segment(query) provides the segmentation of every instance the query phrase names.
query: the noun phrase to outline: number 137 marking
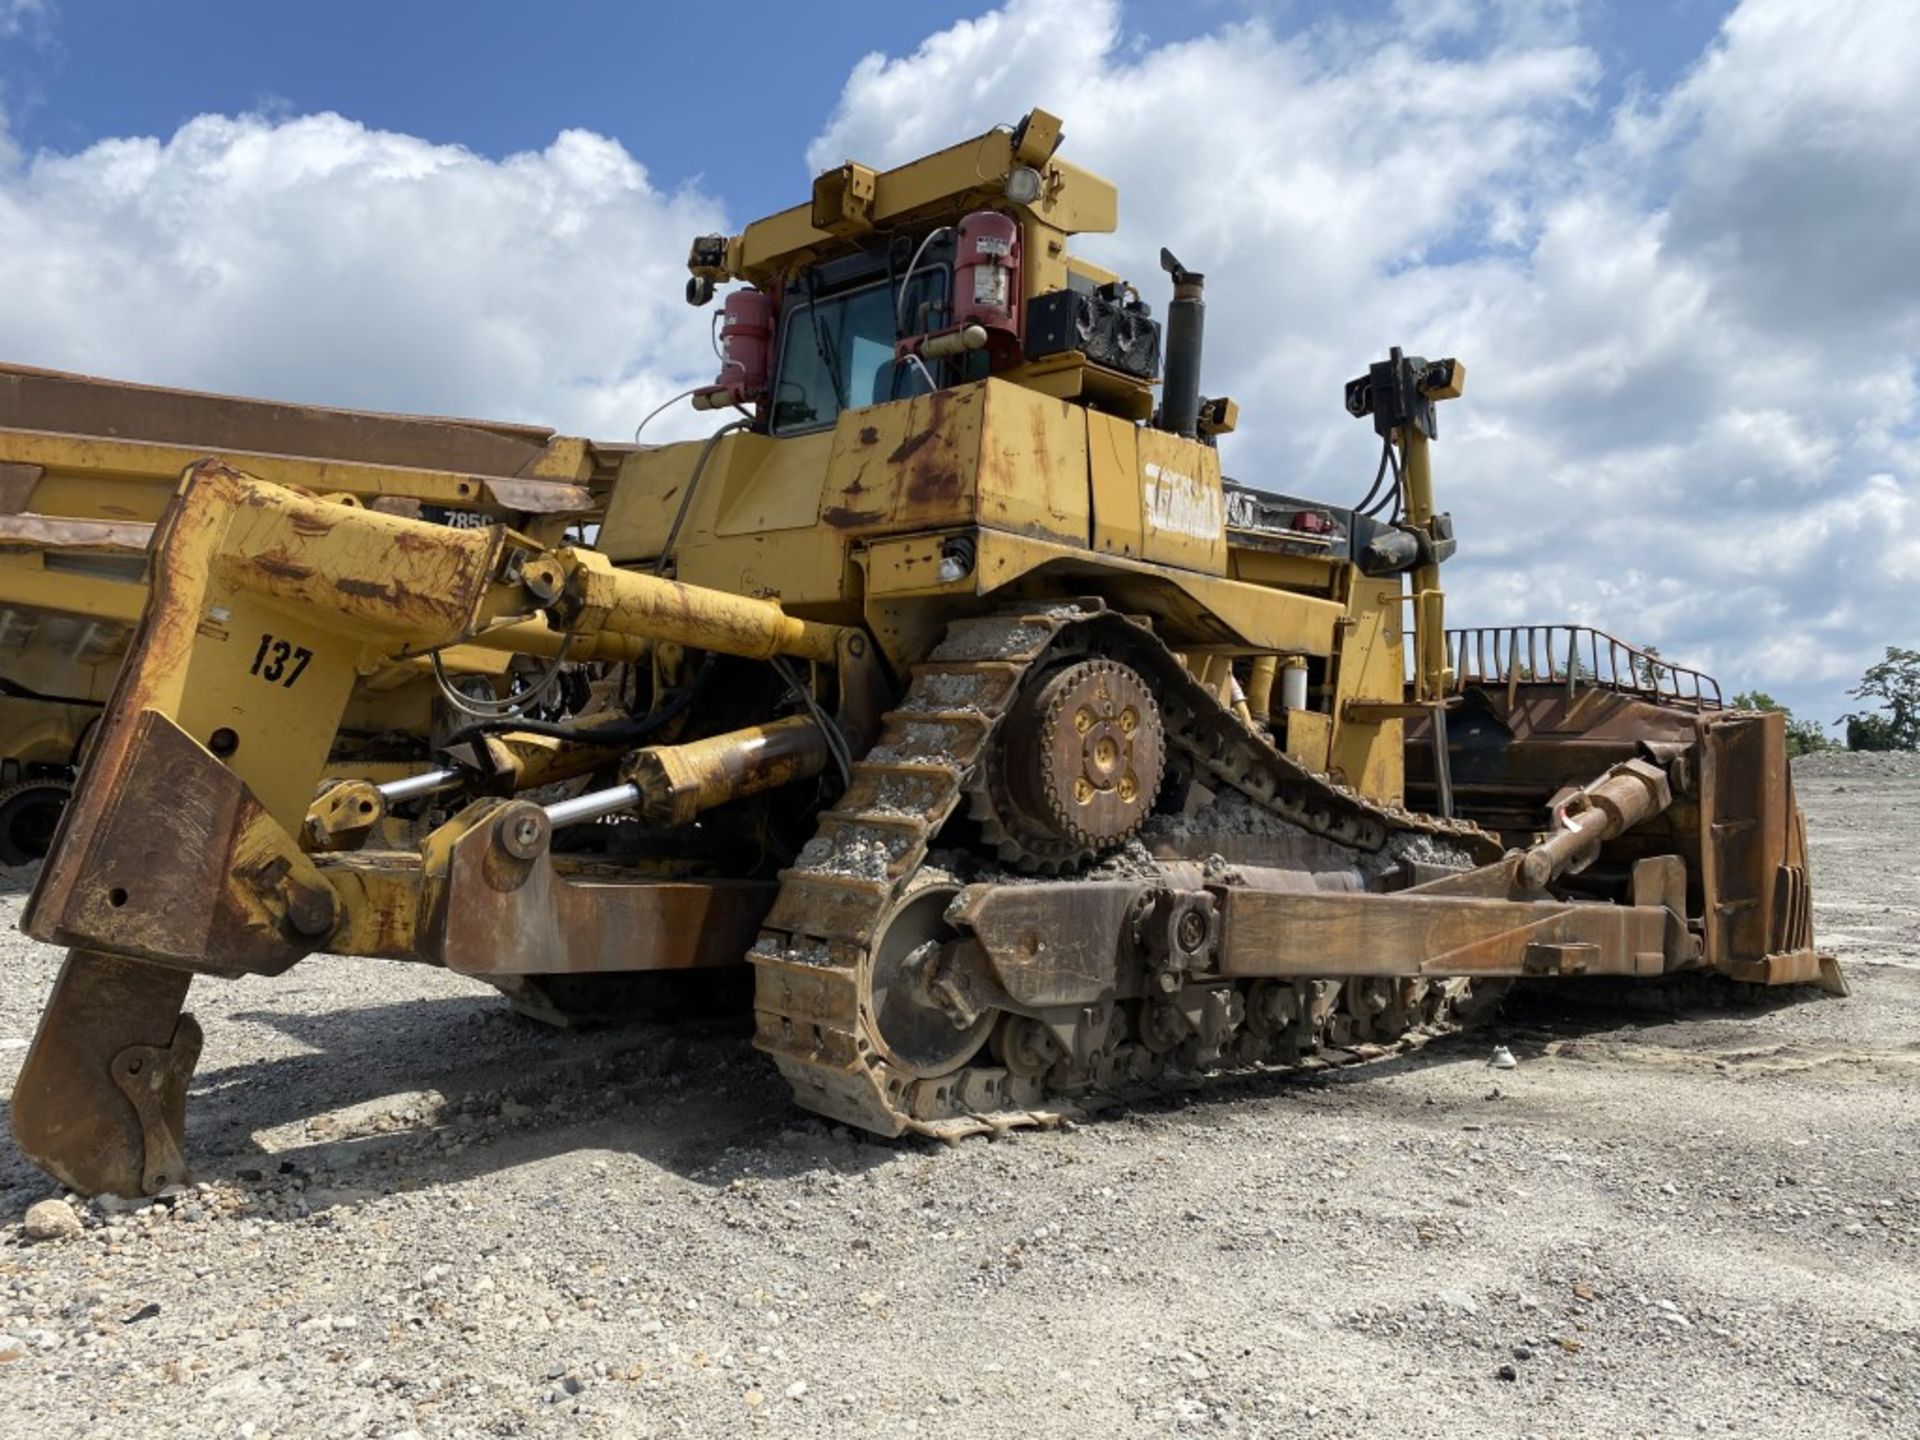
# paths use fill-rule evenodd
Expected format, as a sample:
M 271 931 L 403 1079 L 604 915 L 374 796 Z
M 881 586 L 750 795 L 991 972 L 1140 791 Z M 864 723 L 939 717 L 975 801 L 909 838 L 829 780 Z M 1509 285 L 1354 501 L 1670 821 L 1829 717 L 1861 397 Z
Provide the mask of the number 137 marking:
M 300 677 L 313 657 L 312 650 L 263 632 L 249 672 L 271 683 L 279 683 L 284 688 L 291 688 Z

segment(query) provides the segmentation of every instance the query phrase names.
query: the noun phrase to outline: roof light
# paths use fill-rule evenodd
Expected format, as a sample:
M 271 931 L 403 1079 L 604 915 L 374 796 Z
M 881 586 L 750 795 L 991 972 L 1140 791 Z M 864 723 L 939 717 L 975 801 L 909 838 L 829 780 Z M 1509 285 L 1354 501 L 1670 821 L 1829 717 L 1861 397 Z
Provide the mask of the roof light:
M 1015 166 L 1007 173 L 1004 183 L 1004 192 L 1008 199 L 1018 204 L 1030 204 L 1037 200 L 1042 192 L 1042 178 L 1038 170 L 1025 166 Z

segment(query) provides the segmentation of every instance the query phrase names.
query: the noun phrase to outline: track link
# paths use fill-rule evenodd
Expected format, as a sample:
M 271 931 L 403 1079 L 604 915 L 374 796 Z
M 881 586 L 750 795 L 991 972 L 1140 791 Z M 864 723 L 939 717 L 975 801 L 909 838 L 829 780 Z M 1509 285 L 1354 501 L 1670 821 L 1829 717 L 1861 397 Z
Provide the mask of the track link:
M 1169 758 L 1212 786 L 1227 785 L 1281 819 L 1358 853 L 1381 852 L 1396 834 L 1427 833 L 1481 862 L 1498 857 L 1498 840 L 1475 826 L 1383 806 L 1297 764 L 1225 709 L 1143 623 L 1085 605 L 957 621 L 925 662 L 915 667 L 899 706 L 885 716 L 878 740 L 852 768 L 850 786 L 789 870 L 750 957 L 756 972 L 756 1045 L 773 1058 L 807 1109 L 885 1136 L 914 1131 L 948 1138 L 1053 1122 L 1073 1108 L 1074 1097 L 1051 1090 L 1047 1078 L 977 1061 L 945 1076 L 916 1078 L 892 1060 L 869 1016 L 867 987 L 874 946 L 889 916 L 923 881 L 928 848 L 993 757 L 996 733 L 1034 667 L 1058 658 L 1100 655 L 1130 665 L 1149 678 L 1165 717 Z M 1417 1038 L 1444 1024 L 1463 986 L 1315 983 L 1299 986 L 1296 1023 L 1262 1036 L 1249 1025 L 1223 1054 L 1198 1057 L 1165 1054 L 1130 1023 L 1074 1086 L 1109 1096 L 1148 1086 L 1185 1057 L 1215 1069 L 1294 1063 L 1319 1051 L 1336 1056 Z

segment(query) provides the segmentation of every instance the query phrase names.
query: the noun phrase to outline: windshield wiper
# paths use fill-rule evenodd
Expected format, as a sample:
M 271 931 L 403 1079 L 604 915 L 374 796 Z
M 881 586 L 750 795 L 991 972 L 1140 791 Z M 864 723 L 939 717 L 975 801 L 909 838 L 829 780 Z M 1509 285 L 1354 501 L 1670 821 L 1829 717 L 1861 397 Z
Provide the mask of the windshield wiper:
M 827 341 L 821 320 L 817 288 L 818 283 L 816 272 L 806 271 L 809 314 L 818 354 L 825 368 L 834 393 L 836 412 L 847 408 L 847 394 L 845 384 L 840 372 L 836 354 Z

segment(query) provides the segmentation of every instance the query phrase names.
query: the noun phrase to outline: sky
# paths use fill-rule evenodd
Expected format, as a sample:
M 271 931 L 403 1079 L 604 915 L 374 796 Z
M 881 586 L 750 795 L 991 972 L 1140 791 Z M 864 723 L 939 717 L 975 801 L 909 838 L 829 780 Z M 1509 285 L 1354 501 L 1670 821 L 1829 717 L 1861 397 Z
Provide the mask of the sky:
M 131 379 L 326 403 L 522 419 L 616 440 L 660 399 L 711 376 L 710 317 L 682 300 L 687 240 L 802 201 L 812 173 L 847 158 L 895 164 L 1044 106 L 1066 120 L 1065 156 L 1119 183 L 1121 232 L 1078 245 L 1158 297 L 1161 244 L 1210 277 L 1205 389 L 1240 401 L 1242 430 L 1222 443 L 1227 472 L 1250 483 L 1341 501 L 1364 492 L 1376 460 L 1370 431 L 1340 410 L 1341 384 L 1392 345 L 1466 362 L 1467 395 L 1443 408 L 1435 478 L 1461 544 L 1444 574 L 1454 623 L 1577 622 L 1596 625 L 1828 723 L 1855 705 L 1845 692 L 1889 644 L 1920 646 L 1920 190 L 1912 150 L 1920 116 L 1920 5 L 1900 0 L 1394 0 L 1311 5 L 1280 0 L 1017 0 L 860 6 L 735 4 L 724 27 L 696 7 L 466 2 L 297 6 L 0 1 L 0 358 Z M 672 412 L 648 436 L 700 434 L 700 417 Z

